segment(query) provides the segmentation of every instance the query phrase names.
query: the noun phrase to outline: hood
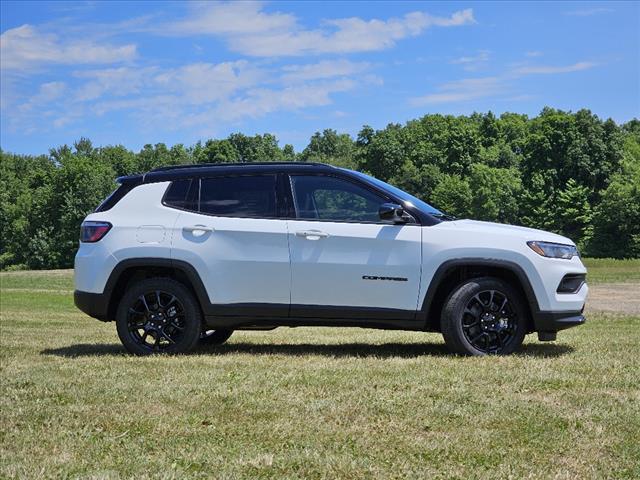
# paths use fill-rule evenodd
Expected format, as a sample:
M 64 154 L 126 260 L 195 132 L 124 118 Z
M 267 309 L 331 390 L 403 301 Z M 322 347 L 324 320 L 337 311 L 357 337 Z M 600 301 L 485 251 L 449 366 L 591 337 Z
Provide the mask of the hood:
M 492 234 L 504 236 L 510 236 L 520 238 L 526 241 L 544 241 L 571 245 L 575 245 L 573 241 L 566 237 L 546 231 L 519 226 L 489 222 L 470 220 L 459 220 L 444 222 L 438 225 L 448 225 L 458 230 L 467 232 L 471 234 L 476 233 Z

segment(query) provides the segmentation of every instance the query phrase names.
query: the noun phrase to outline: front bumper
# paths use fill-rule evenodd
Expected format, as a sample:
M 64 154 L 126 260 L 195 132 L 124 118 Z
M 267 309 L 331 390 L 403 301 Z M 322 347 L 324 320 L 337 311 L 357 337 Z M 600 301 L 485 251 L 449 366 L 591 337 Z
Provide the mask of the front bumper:
M 102 293 L 94 293 L 75 290 L 74 293 L 74 302 L 76 307 L 91 317 L 104 321 L 109 321 L 108 314 L 108 296 Z
M 581 309 L 578 311 L 562 311 L 558 312 L 548 311 L 540 311 L 534 314 L 534 320 L 535 330 L 538 332 L 553 333 L 572 327 L 584 324 L 586 320 Z

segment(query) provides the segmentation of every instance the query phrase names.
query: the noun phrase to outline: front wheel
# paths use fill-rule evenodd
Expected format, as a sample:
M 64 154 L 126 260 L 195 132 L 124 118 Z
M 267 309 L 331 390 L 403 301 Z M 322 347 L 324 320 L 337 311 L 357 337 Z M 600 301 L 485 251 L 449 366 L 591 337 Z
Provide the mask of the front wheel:
M 466 355 L 511 354 L 520 347 L 526 333 L 526 309 L 519 293 L 501 280 L 489 277 L 470 279 L 457 287 L 448 298 L 443 308 L 441 322 L 442 332 L 447 346 L 456 353 Z
M 138 282 L 129 288 L 121 300 L 116 315 L 116 326 L 119 337 L 125 347 L 129 352 L 139 355 L 146 355 L 156 353 L 186 353 L 194 348 L 200 337 L 202 317 L 197 301 L 193 295 L 184 285 L 170 278 L 150 278 Z

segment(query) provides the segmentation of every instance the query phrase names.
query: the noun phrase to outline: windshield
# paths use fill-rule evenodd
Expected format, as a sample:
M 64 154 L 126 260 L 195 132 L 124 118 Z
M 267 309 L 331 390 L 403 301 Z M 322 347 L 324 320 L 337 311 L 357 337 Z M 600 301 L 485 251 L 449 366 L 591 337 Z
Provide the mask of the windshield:
M 442 217 L 447 217 L 447 215 L 439 210 L 420 199 L 394 186 L 373 177 L 357 171 L 351 171 L 361 177 L 383 189 L 391 193 L 402 200 L 409 203 L 420 210 L 431 215 L 439 218 Z

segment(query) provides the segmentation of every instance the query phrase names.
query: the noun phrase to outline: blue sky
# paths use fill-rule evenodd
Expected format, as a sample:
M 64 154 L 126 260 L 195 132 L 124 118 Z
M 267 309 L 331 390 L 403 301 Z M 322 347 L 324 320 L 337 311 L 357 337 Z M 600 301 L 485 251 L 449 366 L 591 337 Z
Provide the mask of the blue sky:
M 233 132 L 277 134 L 281 145 L 292 143 L 299 152 L 314 132 L 329 127 L 355 136 L 364 123 L 380 129 L 390 122 L 402 122 L 428 113 L 467 114 L 474 111 L 515 112 L 536 115 L 545 105 L 568 110 L 586 108 L 622 123 L 640 115 L 640 2 L 285 2 L 17 2 L 1 2 L 1 148 L 18 153 L 46 153 L 50 147 L 71 143 L 85 135 L 97 145 L 122 144 L 137 151 L 146 143 L 192 144 L 201 139 L 224 137 Z

